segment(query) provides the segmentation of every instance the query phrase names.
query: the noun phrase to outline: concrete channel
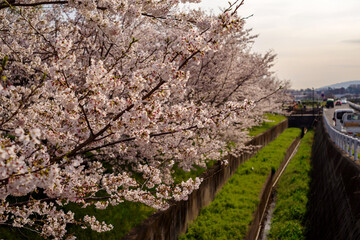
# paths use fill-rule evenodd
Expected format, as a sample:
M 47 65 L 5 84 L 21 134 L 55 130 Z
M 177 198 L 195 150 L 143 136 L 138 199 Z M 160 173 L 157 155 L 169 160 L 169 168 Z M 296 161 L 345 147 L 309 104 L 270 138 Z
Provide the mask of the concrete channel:
M 271 221 L 276 204 L 276 186 L 279 180 L 286 168 L 288 164 L 296 153 L 299 145 L 300 141 L 299 142 L 291 156 L 286 162 L 281 170 L 279 174 L 273 181 L 271 192 L 266 203 L 265 212 L 263 217 L 262 218 L 261 223 L 259 226 L 258 233 L 255 239 L 258 240 L 267 240 L 271 225 Z M 335 108 L 324 109 L 323 113 L 329 121 L 330 122 L 332 122 L 333 115 L 335 110 L 338 109 L 352 108 L 348 105 L 350 104 L 344 104 L 340 106 L 335 106 Z
M 289 163 L 296 153 L 298 149 L 302 139 L 298 139 L 293 142 L 296 144 L 291 153 L 289 157 L 286 157 L 272 178 L 269 182 L 265 183 L 264 190 L 268 187 L 265 185 L 270 185 L 270 190 L 266 197 L 262 197 L 262 199 L 265 199 L 265 205 L 263 209 L 257 209 L 260 211 L 260 215 L 259 224 L 253 224 L 257 228 L 255 238 L 250 238 L 248 239 L 262 240 L 266 240 L 270 229 L 271 220 L 274 209 L 276 204 L 275 199 L 276 201 L 276 187 L 278 182 Z M 290 146 L 289 150 L 292 148 Z M 260 203 L 259 206 L 263 204 Z

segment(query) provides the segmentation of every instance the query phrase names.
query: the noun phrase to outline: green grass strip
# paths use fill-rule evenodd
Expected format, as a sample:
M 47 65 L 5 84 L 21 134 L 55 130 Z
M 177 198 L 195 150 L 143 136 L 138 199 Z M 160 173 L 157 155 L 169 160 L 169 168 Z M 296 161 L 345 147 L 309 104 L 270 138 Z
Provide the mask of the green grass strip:
M 110 206 L 104 210 L 98 210 L 92 206 L 84 209 L 79 207 L 75 205 L 70 208 L 76 211 L 77 217 L 81 216 L 82 217 L 86 215 L 92 216 L 94 215 L 100 222 L 104 221 L 108 224 L 112 224 L 115 228 L 113 230 L 106 232 L 99 233 L 92 230 L 88 228 L 84 230 L 79 227 L 74 225 L 69 228 L 69 232 L 74 232 L 78 240 L 87 240 L 92 239 L 97 240 L 120 239 L 127 233 L 135 226 L 141 223 L 153 213 L 156 210 L 141 203 L 129 202 L 125 202 L 115 206 Z
M 286 119 L 286 117 L 282 115 L 268 113 L 264 115 L 264 117 L 266 120 L 261 125 L 257 126 L 254 127 L 249 130 L 249 136 L 256 136 L 262 133 Z
M 91 216 L 95 215 L 100 222 L 104 221 L 108 224 L 112 224 L 115 228 L 111 231 L 100 233 L 96 232 L 90 229 L 82 229 L 78 226 L 74 224 L 67 227 L 69 233 L 73 233 L 79 240 L 99 240 L 120 239 L 134 227 L 139 224 L 145 219 L 152 214 L 155 210 L 140 203 L 129 202 L 125 202 L 115 206 L 110 206 L 105 210 L 98 210 L 92 206 L 85 208 L 81 208 L 75 204 L 66 205 L 65 213 L 69 209 L 76 212 L 77 218 L 87 215 Z M 22 228 L 12 228 L 0 226 L 0 239 L 15 240 L 24 239 L 25 240 L 31 239 L 36 240 L 44 239 L 39 235 Z
M 235 173 L 220 191 L 217 195 L 212 203 L 207 207 L 202 209 L 198 217 L 189 227 L 187 233 L 182 235 L 179 239 L 183 240 L 194 239 L 198 240 L 227 239 L 243 239 L 248 231 L 248 227 L 252 220 L 252 216 L 259 203 L 259 195 L 268 175 L 273 167 L 276 170 L 284 158 L 286 151 L 296 137 L 300 135 L 300 129 L 290 128 L 284 131 L 278 138 L 259 151 L 256 155 L 244 163 L 240 165 Z
M 305 218 L 307 207 L 309 190 L 311 165 L 310 166 L 311 150 L 314 135 L 313 131 L 309 131 L 303 138 L 296 154 L 287 167 L 280 180 L 277 188 L 276 205 L 273 215 L 269 237 L 269 239 L 305 239 Z

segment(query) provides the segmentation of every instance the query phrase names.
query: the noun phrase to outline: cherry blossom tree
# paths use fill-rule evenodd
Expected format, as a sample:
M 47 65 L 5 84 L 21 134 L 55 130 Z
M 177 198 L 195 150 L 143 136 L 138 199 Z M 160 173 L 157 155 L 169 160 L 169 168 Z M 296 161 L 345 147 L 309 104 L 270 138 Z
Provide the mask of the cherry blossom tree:
M 252 53 L 250 47 L 254 38 L 244 26 L 246 20 L 237 15 L 237 10 L 244 2 L 235 1 L 218 16 L 210 15 L 198 10 L 180 11 L 178 0 L 83 0 L 55 1 L 1 0 L 0 5 L 0 56 L 1 61 L 0 109 L 0 225 L 29 228 L 45 237 L 72 238 L 66 231 L 67 224 L 79 224 L 99 232 L 111 230 L 112 226 L 98 221 L 91 215 L 79 220 L 72 211 L 64 212 L 62 206 L 72 202 L 83 206 L 94 205 L 99 209 L 126 201 L 140 202 L 160 210 L 168 208 L 170 199 L 178 201 L 187 199 L 188 195 L 201 184 L 201 178 L 191 179 L 176 185 L 172 176 L 174 164 L 188 172 L 194 165 L 205 167 L 208 159 L 221 160 L 220 150 L 226 150 L 230 130 L 237 129 L 237 142 L 240 149 L 247 138 L 242 130 L 255 125 L 264 112 L 275 109 L 283 97 L 283 83 L 275 80 L 270 70 L 274 56 L 271 52 L 264 55 Z

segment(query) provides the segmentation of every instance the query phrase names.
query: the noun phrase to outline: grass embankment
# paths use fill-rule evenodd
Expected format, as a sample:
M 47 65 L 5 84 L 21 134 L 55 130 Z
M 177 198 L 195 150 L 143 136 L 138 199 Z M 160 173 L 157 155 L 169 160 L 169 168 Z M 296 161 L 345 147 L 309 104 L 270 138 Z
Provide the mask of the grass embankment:
M 110 206 L 105 210 L 96 210 L 94 206 L 83 209 L 76 206 L 71 206 L 72 211 L 76 211 L 77 217 L 81 216 L 82 217 L 86 215 L 92 216 L 95 215 L 100 222 L 104 221 L 108 224 L 112 224 L 114 227 L 114 229 L 108 232 L 98 233 L 88 228 L 84 230 L 77 226 L 73 226 L 69 228 L 69 232 L 74 232 L 76 237 L 80 240 L 82 239 L 87 240 L 91 239 L 98 240 L 121 239 L 127 233 L 135 226 L 139 224 L 145 219 L 152 214 L 155 210 L 145 205 L 140 203 L 128 202 L 124 202 L 119 205 L 114 207 Z
M 288 128 L 275 140 L 262 149 L 253 157 L 246 162 L 239 166 L 237 170 L 217 195 L 212 203 L 207 207 L 201 210 L 200 214 L 196 220 L 188 227 L 188 232 L 180 237 L 181 240 L 194 239 L 243 239 L 248 231 L 248 227 L 252 220 L 252 216 L 259 202 L 259 195 L 268 175 L 272 168 L 277 169 L 280 164 L 283 160 L 287 149 L 295 138 L 300 135 L 300 129 Z
M 297 153 L 288 165 L 279 182 L 277 189 L 276 206 L 273 215 L 270 232 L 269 239 L 305 239 L 306 224 L 305 221 L 306 208 L 308 200 L 310 178 L 309 174 L 311 169 L 310 161 L 311 155 L 311 148 L 313 140 L 314 131 L 310 131 L 303 138 Z
M 268 113 L 264 115 L 265 120 L 261 125 L 257 126 L 254 127 L 249 130 L 249 136 L 253 136 L 252 137 L 256 136 L 265 131 L 278 124 L 287 118 L 283 115 L 275 114 Z
M 141 223 L 145 219 L 155 211 L 151 208 L 139 203 L 129 202 L 124 202 L 117 206 L 110 206 L 105 210 L 98 210 L 93 207 L 81 208 L 75 204 L 71 204 L 65 208 L 67 208 L 75 212 L 77 218 L 87 215 L 91 216 L 95 215 L 100 222 L 104 221 L 108 224 L 112 224 L 115 228 L 108 232 L 98 233 L 89 229 L 82 229 L 78 226 L 73 225 L 67 227 L 69 233 L 73 233 L 78 239 L 91 240 L 89 239 L 99 240 L 120 239 L 136 225 Z M 25 229 L 4 227 L 0 227 L 0 239 L 12 240 L 27 239 L 39 240 L 44 239 L 41 236 Z

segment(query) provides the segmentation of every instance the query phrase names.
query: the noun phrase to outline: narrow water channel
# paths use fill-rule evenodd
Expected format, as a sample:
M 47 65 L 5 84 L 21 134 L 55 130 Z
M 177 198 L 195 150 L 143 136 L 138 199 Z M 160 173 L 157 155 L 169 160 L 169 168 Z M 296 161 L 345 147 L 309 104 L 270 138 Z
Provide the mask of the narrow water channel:
M 276 186 L 283 173 L 286 169 L 287 166 L 293 157 L 296 153 L 299 147 L 301 141 L 299 141 L 293 151 L 291 155 L 283 167 L 280 171 L 280 172 L 276 179 L 274 179 L 271 196 L 269 198 L 267 204 L 266 210 L 263 217 L 262 224 L 260 224 L 258 233 L 259 233 L 256 238 L 256 240 L 267 240 L 270 230 L 271 226 L 271 222 L 275 208 L 277 198 L 276 197 Z
M 267 240 L 270 231 L 271 225 L 271 221 L 276 204 L 276 191 L 274 191 L 271 197 L 269 206 L 265 214 L 265 219 L 261 230 L 260 237 L 257 239 L 262 240 Z

